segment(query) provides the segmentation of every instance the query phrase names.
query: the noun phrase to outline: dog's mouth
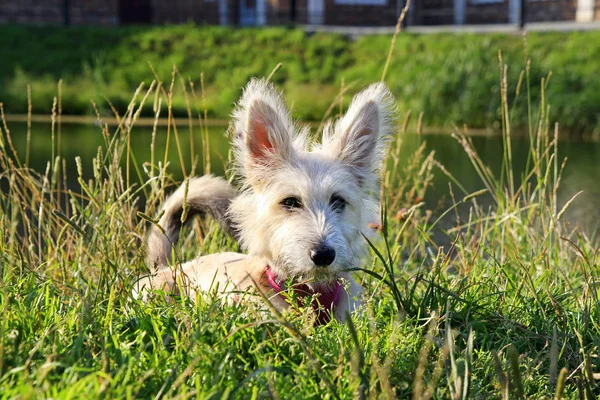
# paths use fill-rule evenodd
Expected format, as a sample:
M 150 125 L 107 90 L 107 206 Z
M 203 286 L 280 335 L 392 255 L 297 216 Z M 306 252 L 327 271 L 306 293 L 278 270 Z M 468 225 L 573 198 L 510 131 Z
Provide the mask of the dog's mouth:
M 315 268 L 312 272 L 305 277 L 307 281 L 312 281 L 312 283 L 323 283 L 325 284 L 337 281 L 339 277 L 339 271 L 333 271 L 327 268 Z
M 311 267 L 311 268 L 299 273 L 287 274 L 287 279 L 294 282 L 302 284 L 315 285 L 329 285 L 336 282 L 339 278 L 339 272 L 326 268 L 319 268 Z
M 343 288 L 342 283 L 339 279 L 333 282 L 324 283 L 304 283 L 286 282 L 286 279 L 280 279 L 268 265 L 265 270 L 265 278 L 266 282 L 275 293 L 283 297 L 287 301 L 291 300 L 284 293 L 292 291 L 301 305 L 301 300 L 307 297 L 312 297 L 312 304 L 317 317 L 315 323 L 320 325 L 325 324 L 331 320 L 334 309 L 338 303 Z
M 329 293 L 336 290 L 341 284 L 340 276 L 333 274 L 314 276 L 315 275 L 309 277 L 305 276 L 285 276 L 279 275 L 270 267 L 266 265 L 264 277 L 269 286 L 277 292 L 293 288 L 301 291 L 307 291 L 313 294 L 318 293 Z

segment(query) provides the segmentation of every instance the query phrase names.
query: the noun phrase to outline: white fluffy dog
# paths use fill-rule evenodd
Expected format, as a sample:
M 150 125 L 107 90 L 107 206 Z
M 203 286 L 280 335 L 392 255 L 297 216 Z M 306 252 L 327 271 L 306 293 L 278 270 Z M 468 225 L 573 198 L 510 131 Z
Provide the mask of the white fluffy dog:
M 348 311 L 355 311 L 361 304 L 362 288 L 349 274 L 349 270 L 356 269 L 366 252 L 367 243 L 363 235 L 370 235 L 368 224 L 379 220 L 378 180 L 387 141 L 393 131 L 394 99 L 383 83 L 373 84 L 354 97 L 347 113 L 338 121 L 326 124 L 321 143 L 311 141 L 309 128 L 296 126 L 290 117 L 281 94 L 266 80 L 252 80 L 247 86 L 233 114 L 233 144 L 237 173 L 241 181 L 241 190 L 237 191 L 221 178 L 206 176 L 189 180 L 188 189 L 183 185 L 165 202 L 158 226 L 153 227 L 148 240 L 149 263 L 161 267 L 157 273 L 138 281 L 136 293 L 144 295 L 150 287 L 193 296 L 200 291 L 216 290 L 228 299 L 238 302 L 243 294 L 258 290 L 278 309 L 285 309 L 297 299 L 310 296 L 319 324 L 329 321 L 331 311 L 336 319 L 344 320 Z M 183 264 L 169 267 L 172 248 L 179 235 L 184 202 L 189 205 L 188 217 L 196 213 L 207 213 L 215 218 L 238 239 L 247 254 L 221 253 L 203 256 Z

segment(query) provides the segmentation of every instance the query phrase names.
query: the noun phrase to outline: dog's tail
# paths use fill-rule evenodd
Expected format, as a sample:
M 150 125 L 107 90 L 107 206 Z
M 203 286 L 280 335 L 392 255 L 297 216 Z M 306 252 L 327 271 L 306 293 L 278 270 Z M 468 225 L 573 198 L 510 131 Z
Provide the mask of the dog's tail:
M 190 179 L 186 195 L 186 184 L 181 185 L 165 202 L 161 210 L 162 215 L 158 223 L 159 227 L 154 224 L 148 237 L 147 260 L 149 266 L 165 265 L 171 261 L 172 247 L 177 243 L 180 230 L 183 224 L 191 220 L 194 215 L 201 214 L 209 215 L 220 223 L 223 228 L 235 237 L 235 233 L 227 214 L 231 202 L 236 195 L 236 190 L 223 178 L 209 175 Z M 183 214 L 184 202 L 189 206 L 186 220 L 182 223 L 181 218 Z

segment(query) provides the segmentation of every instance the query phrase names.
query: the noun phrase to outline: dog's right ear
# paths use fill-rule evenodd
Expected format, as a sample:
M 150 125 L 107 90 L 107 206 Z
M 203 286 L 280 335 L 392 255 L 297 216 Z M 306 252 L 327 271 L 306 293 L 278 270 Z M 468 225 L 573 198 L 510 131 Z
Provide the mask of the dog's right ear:
M 290 158 L 293 152 L 292 139 L 294 127 L 281 95 L 272 84 L 263 79 L 253 79 L 246 87 L 236 109 L 233 114 L 234 126 L 234 134 L 233 143 L 235 150 L 236 161 L 247 176 L 250 169 L 265 167 L 273 167 Z

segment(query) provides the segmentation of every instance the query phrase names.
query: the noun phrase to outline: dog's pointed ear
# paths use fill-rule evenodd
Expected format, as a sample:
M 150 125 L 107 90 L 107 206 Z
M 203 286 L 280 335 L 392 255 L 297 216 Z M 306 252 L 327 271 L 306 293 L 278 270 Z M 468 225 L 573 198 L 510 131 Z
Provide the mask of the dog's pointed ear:
M 396 111 L 395 100 L 384 83 L 378 83 L 370 86 L 354 97 L 348 110 L 344 117 L 333 126 L 329 126 L 323 133 L 323 149 L 333 157 L 351 166 L 360 182 L 371 179 L 371 174 L 380 170 L 385 150 L 386 144 L 394 129 L 394 119 Z
M 287 135 L 279 135 L 279 130 L 283 127 L 278 114 L 269 104 L 262 99 L 252 99 L 248 107 L 245 131 L 245 143 L 252 159 L 257 162 L 267 162 L 269 157 L 279 149 L 284 149 L 287 145 L 285 139 Z
M 233 142 L 236 153 L 236 159 L 244 171 L 256 167 L 272 166 L 289 158 L 293 150 L 292 139 L 294 127 L 281 95 L 272 84 L 264 80 L 253 79 L 246 87 L 243 94 L 233 115 L 234 123 L 234 138 Z

